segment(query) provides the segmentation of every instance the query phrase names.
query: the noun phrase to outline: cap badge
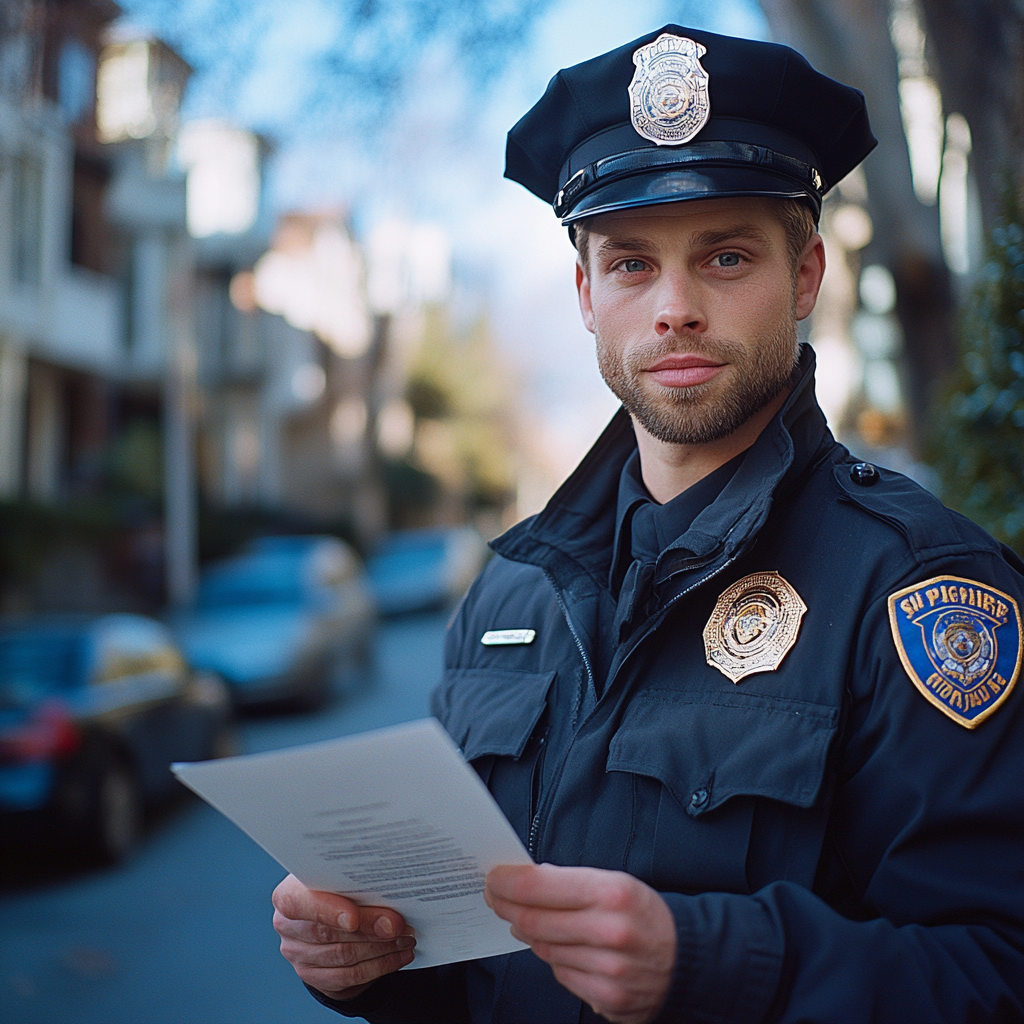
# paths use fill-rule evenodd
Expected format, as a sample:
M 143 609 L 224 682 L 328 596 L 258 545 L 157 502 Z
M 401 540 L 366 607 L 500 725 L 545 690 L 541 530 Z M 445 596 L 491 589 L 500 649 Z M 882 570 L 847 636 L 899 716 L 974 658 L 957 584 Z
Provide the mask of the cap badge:
M 912 682 L 927 700 L 958 724 L 971 730 L 996 711 L 1013 689 L 1020 673 L 1022 657 L 1022 633 L 1020 611 L 1014 598 L 988 585 L 957 577 L 941 576 L 893 593 L 888 600 L 890 624 L 898 655 Z
M 706 53 L 706 47 L 688 38 L 663 33 L 656 40 L 637 49 L 632 56 L 636 68 L 628 90 L 631 102 L 631 122 L 638 134 L 658 145 L 678 145 L 688 142 L 704 127 L 710 117 L 709 76 L 698 60 Z
M 733 584 L 721 594 L 703 633 L 707 662 L 736 683 L 748 675 L 776 670 L 796 641 L 802 618 L 807 608 L 793 587 L 776 572 L 760 572 L 747 576 Z

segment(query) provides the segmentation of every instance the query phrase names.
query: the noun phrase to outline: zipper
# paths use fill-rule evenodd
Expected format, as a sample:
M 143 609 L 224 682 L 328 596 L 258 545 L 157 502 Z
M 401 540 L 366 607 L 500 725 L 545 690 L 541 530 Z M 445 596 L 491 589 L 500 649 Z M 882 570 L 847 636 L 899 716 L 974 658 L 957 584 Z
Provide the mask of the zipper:
M 642 643 L 659 626 L 673 605 L 697 588 L 724 572 L 739 556 L 735 554 L 716 569 L 692 584 L 674 597 L 664 607 L 651 627 L 640 637 L 623 658 L 614 675 L 608 679 L 604 692 L 609 692 L 615 678 L 629 659 Z M 551 584 L 559 606 L 585 666 L 589 685 L 597 690 L 591 665 L 583 645 L 573 624 L 571 616 L 551 573 L 544 569 L 545 575 Z M 527 848 L 531 858 L 535 860 L 542 821 L 543 806 L 547 803 L 538 789 L 536 811 L 531 819 Z M 565 764 L 565 759 L 571 747 L 570 743 L 558 767 L 551 787 L 552 791 L 556 789 Z
M 587 673 L 588 685 L 596 690 L 596 684 L 592 667 L 584 646 L 581 641 L 560 591 L 555 582 L 553 575 L 545 569 L 544 574 L 552 586 L 556 599 L 576 646 Z M 541 790 L 542 782 L 542 774 L 537 777 L 537 791 L 535 811 L 532 817 L 529 831 L 527 849 L 531 858 L 536 859 L 537 845 L 541 823 L 541 808 L 543 803 Z M 541 752 L 542 758 L 547 752 L 543 747 Z
M 610 690 L 614 680 L 628 660 L 638 648 L 654 631 L 662 622 L 670 610 L 675 604 L 694 590 L 703 585 L 726 570 L 739 556 L 738 554 L 729 558 L 720 566 L 679 593 L 664 606 L 651 626 L 634 644 L 624 656 L 613 674 L 609 679 L 606 688 L 606 692 Z

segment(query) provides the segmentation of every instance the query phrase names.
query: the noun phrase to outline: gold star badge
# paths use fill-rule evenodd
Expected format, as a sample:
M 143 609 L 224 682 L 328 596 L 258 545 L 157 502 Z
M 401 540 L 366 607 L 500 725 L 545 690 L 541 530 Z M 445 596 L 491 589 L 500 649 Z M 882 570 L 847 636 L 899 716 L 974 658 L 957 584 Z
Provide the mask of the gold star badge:
M 721 595 L 703 632 L 707 662 L 736 683 L 748 675 L 776 670 L 795 643 L 806 607 L 794 588 L 776 572 L 761 572 L 746 576 L 732 585 Z

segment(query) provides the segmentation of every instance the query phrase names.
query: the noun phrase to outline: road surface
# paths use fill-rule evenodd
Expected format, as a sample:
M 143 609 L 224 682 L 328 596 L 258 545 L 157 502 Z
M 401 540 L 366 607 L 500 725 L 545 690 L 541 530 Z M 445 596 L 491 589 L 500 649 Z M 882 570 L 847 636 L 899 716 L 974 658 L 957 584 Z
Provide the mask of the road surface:
M 280 954 L 271 923 L 270 894 L 284 870 L 231 823 L 197 799 L 189 796 L 159 814 L 151 825 L 144 845 L 128 864 L 116 869 L 79 874 L 41 869 L 35 877 L 6 876 L 0 885 L 0 1005 L 4 1024 L 312 1024 L 343 1020 L 311 999 Z M 441 674 L 444 615 L 432 615 L 388 621 L 380 627 L 374 676 L 361 693 L 315 715 L 247 719 L 242 726 L 245 751 L 255 752 L 344 735 L 427 716 L 429 693 Z

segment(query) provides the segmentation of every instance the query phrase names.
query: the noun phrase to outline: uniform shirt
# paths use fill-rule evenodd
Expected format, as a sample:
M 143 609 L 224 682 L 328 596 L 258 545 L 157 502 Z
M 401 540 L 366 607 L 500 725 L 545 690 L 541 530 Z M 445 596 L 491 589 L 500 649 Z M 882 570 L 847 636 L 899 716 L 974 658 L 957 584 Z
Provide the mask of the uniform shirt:
M 638 449 L 627 459 L 620 476 L 616 515 L 616 530 L 609 571 L 609 600 L 602 602 L 602 614 L 607 628 L 601 630 L 600 654 L 596 672 L 601 688 L 619 638 L 637 613 L 652 598 L 651 585 L 657 561 L 663 551 L 685 534 L 698 515 L 715 500 L 734 475 L 745 455 L 741 453 L 664 504 L 659 504 L 652 498 L 643 481 Z
M 750 448 L 720 492 L 655 559 L 651 602 L 620 631 L 600 687 L 595 672 L 623 467 L 637 450 L 631 424 L 622 411 L 541 514 L 518 525 L 492 544 L 496 552 L 459 609 L 446 638 L 445 674 L 431 707 L 473 765 L 536 861 L 626 871 L 659 891 L 676 920 L 677 962 L 658 1024 L 671 1022 L 1022 1021 L 1024 1017 L 1024 687 L 998 684 L 1006 700 L 971 730 L 936 706 L 944 691 L 940 676 L 913 682 L 894 633 L 918 648 L 942 626 L 952 646 L 964 641 L 955 623 L 931 622 L 955 590 L 966 622 L 994 612 L 978 595 L 1002 594 L 985 647 L 1011 679 L 1020 645 L 1019 608 L 1024 606 L 1024 562 L 897 472 L 865 473 L 831 436 L 813 393 L 813 353 L 805 348 L 794 393 Z M 390 975 L 350 1002 L 324 1004 L 379 1024 L 429 1021 L 447 1024 L 598 1024 L 596 1015 L 556 981 L 549 966 L 529 951 Z M 711 657 L 723 649 L 710 627 L 733 594 L 764 578 L 784 580 L 805 605 L 797 629 L 791 620 L 781 659 L 734 680 Z M 533 643 L 495 647 L 480 643 L 488 629 L 534 628 Z M 731 623 L 747 630 L 746 611 Z

